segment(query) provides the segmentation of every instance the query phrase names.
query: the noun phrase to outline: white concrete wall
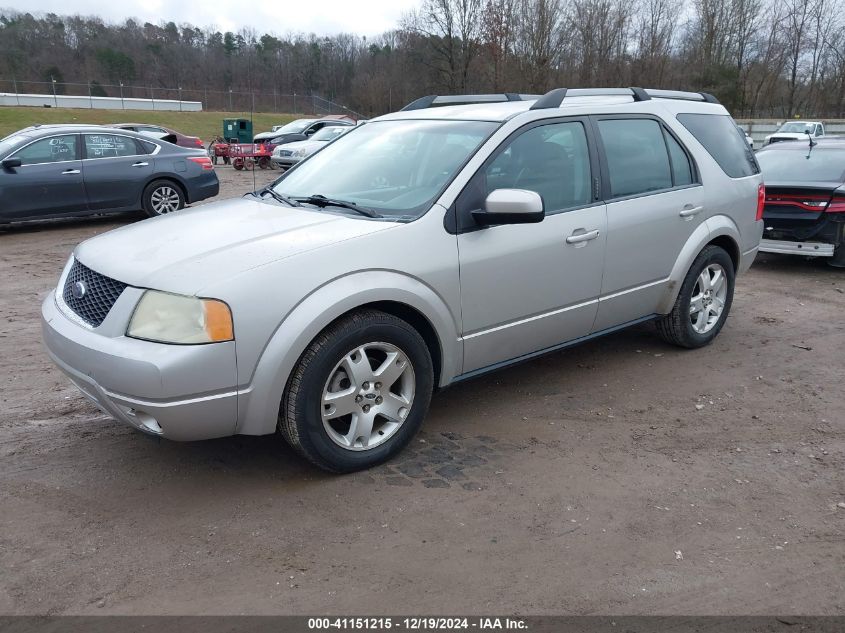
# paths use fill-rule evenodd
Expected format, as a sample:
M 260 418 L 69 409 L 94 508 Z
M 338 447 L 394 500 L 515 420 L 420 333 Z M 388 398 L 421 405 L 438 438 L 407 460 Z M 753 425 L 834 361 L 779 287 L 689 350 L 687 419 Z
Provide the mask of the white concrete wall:
M 148 99 L 109 97 L 96 97 L 59 95 L 54 98 L 52 95 L 0 93 L 0 106 L 25 106 L 42 107 L 46 106 L 63 108 L 86 108 L 116 110 L 176 111 L 202 111 L 202 103 L 197 101 L 184 101 L 161 99 Z

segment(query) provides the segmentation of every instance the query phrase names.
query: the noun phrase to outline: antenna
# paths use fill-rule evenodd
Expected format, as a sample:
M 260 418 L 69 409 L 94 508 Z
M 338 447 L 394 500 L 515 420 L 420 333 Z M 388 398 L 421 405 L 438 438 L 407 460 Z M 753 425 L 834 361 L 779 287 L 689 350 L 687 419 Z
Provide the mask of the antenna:
M 255 97 L 252 87 L 251 80 L 251 57 L 248 53 L 247 57 L 248 69 L 247 79 L 251 98 L 250 111 L 250 126 L 253 131 L 253 145 L 252 143 L 253 163 L 252 175 L 253 181 L 253 192 L 257 189 L 255 171 L 258 166 L 258 161 L 255 160 L 256 147 L 255 140 L 254 115 Z

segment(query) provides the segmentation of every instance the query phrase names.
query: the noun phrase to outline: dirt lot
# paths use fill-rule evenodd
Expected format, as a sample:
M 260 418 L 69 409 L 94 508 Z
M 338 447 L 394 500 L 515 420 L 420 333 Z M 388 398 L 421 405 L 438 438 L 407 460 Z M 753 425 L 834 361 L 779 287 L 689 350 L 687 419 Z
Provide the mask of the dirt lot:
M 451 388 L 436 396 L 423 432 L 397 461 L 369 472 L 340 477 L 327 476 L 303 463 L 275 437 L 239 437 L 193 444 L 158 442 L 104 417 L 49 362 L 40 344 L 39 306 L 76 242 L 137 217 L 16 228 L 0 234 L 0 399 L 0 613 L 83 614 L 393 613 L 642 614 L 845 614 L 845 510 L 836 506 L 845 500 L 845 402 L 842 396 L 845 294 L 845 274 L 814 262 L 764 255 L 739 283 L 731 319 L 719 339 L 707 349 L 691 352 L 665 346 L 644 326 Z M 221 169 L 224 197 L 251 189 L 251 175 Z

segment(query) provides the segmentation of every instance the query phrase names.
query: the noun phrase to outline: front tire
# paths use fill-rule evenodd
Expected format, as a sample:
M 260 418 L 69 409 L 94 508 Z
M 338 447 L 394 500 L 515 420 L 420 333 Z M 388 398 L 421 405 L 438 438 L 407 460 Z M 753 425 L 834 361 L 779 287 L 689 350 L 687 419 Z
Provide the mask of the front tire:
M 148 216 L 154 217 L 174 212 L 184 208 L 185 204 L 185 196 L 181 188 L 173 182 L 168 180 L 156 180 L 149 184 L 145 189 L 142 198 L 143 209 Z
M 278 423 L 278 431 L 296 451 L 320 468 L 335 473 L 350 472 L 368 468 L 391 458 L 404 448 L 420 427 L 428 409 L 433 388 L 433 368 L 430 353 L 420 334 L 405 321 L 381 311 L 367 309 L 355 312 L 335 322 L 318 335 L 302 355 L 292 373 L 283 398 Z
M 728 316 L 732 302 L 735 280 L 735 273 L 732 260 L 725 250 L 715 245 L 709 245 L 702 250 L 689 269 L 675 303 L 671 312 L 656 322 L 658 333 L 664 340 L 672 344 L 688 348 L 699 348 L 711 343 L 721 330 Z

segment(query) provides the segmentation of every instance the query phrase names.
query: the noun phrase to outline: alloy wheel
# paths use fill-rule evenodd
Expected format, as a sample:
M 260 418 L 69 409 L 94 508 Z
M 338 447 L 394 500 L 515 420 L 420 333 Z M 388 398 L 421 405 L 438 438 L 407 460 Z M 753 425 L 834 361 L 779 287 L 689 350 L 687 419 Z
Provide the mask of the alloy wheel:
M 173 188 L 169 186 L 163 186 L 155 189 L 151 195 L 151 205 L 155 213 L 160 215 L 172 212 L 178 210 L 181 202 L 179 193 Z
M 413 405 L 416 383 L 413 366 L 405 353 L 393 344 L 382 342 L 373 342 L 359 346 L 345 354 L 331 372 L 322 392 L 321 413 L 324 429 L 335 444 L 348 450 L 359 451 L 372 449 L 390 439 L 399 429 L 407 418 Z
M 690 320 L 694 331 L 700 334 L 705 334 L 715 327 L 723 313 L 727 297 L 728 285 L 725 270 L 720 264 L 712 263 L 703 269 L 696 281 L 690 302 Z

